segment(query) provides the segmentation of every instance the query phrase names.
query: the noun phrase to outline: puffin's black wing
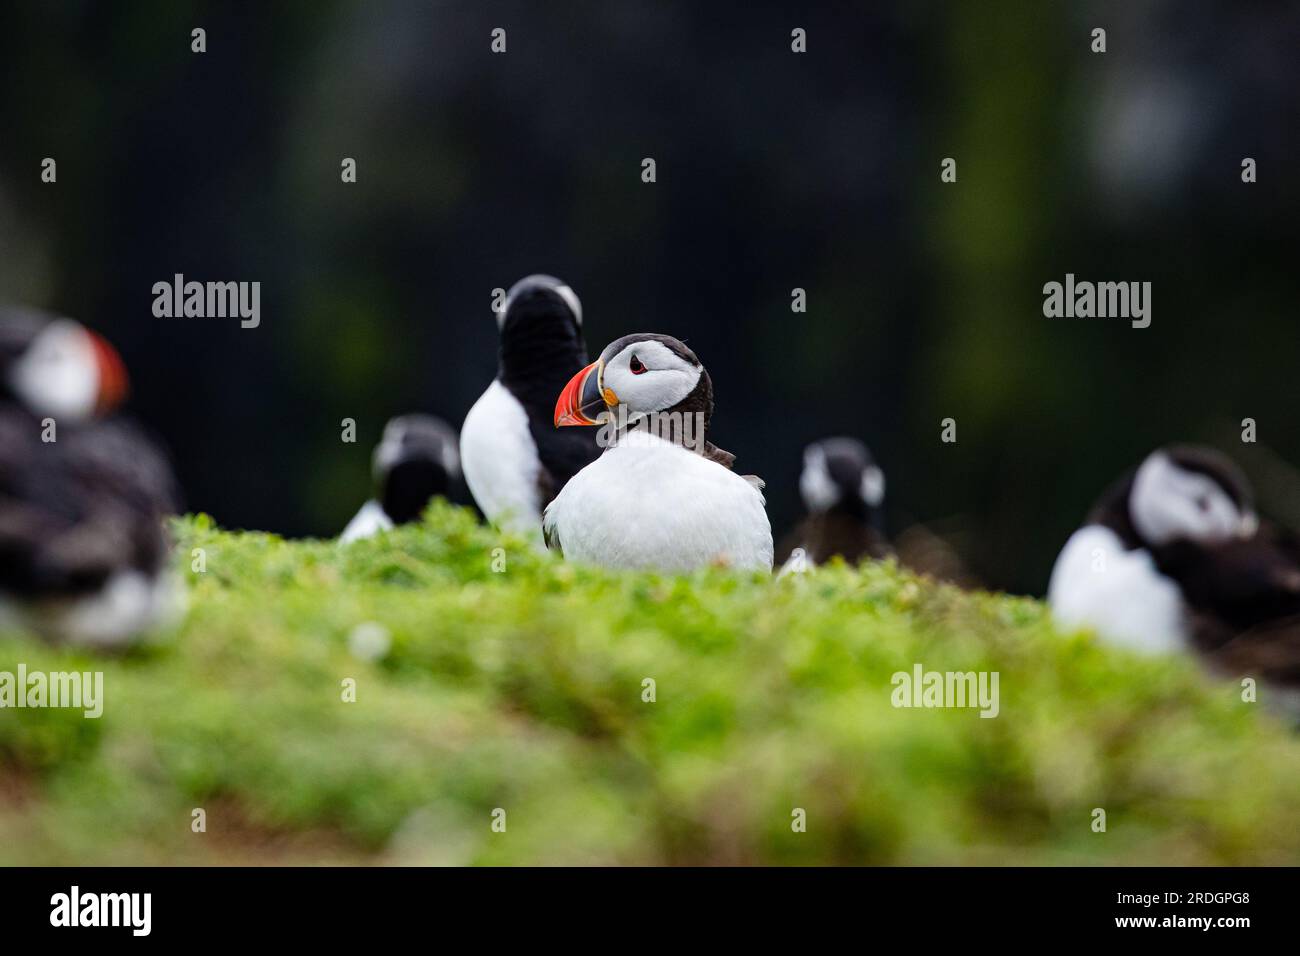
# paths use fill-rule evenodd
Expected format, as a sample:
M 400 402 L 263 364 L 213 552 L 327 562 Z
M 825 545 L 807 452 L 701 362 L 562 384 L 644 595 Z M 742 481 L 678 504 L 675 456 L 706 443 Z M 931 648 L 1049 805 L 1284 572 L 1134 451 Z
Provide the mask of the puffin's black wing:
M 175 484 L 167 461 L 139 431 L 125 424 L 109 422 L 57 430 L 55 442 L 42 442 L 40 422 L 22 409 L 8 404 L 0 407 L 0 590 L 22 598 L 73 595 L 94 591 L 117 570 L 138 570 L 154 575 L 165 561 L 167 542 L 161 521 L 176 508 Z
M 98 487 L 115 495 L 120 502 L 137 513 L 151 516 L 175 514 L 180 505 L 179 490 L 169 462 L 155 443 L 139 428 L 125 421 L 111 420 L 75 430 L 67 445 L 68 461 L 86 487 Z
M 542 508 L 562 489 L 569 479 L 601 454 L 595 428 L 557 428 L 554 423 L 555 404 L 569 379 L 589 363 L 582 332 L 581 308 L 571 289 L 552 276 L 538 274 L 524 277 L 511 288 L 501 321 L 498 379 L 524 409 L 540 463 L 538 483 Z
M 1198 630 L 1206 637 L 1197 640 L 1204 649 L 1216 642 L 1214 635 L 1234 635 L 1282 620 L 1300 616 L 1300 547 L 1292 533 L 1267 525 L 1251 538 L 1232 541 L 1212 547 L 1188 548 L 1176 552 L 1171 548 L 1158 554 L 1157 563 L 1172 568 L 1186 600 L 1203 622 L 1214 621 L 1221 625 L 1218 629 L 1207 624 Z
M 530 414 L 530 433 L 537 447 L 540 466 L 538 473 L 539 504 L 544 508 L 574 475 L 600 456 L 602 450 L 596 442 L 599 429 L 592 427 L 558 428 L 550 421 L 540 421 Z
M 1206 654 L 1207 661 L 1216 669 L 1232 678 L 1250 677 L 1274 685 L 1300 689 L 1300 616 L 1268 622 L 1232 637 Z
M 714 462 L 729 470 L 733 468 L 736 457 L 733 453 L 720 448 L 711 442 L 706 440 L 704 444 L 703 455 L 706 459 Z
M 552 551 L 563 558 L 563 548 L 558 529 L 554 526 L 543 521 L 543 534 L 544 542 L 548 550 Z

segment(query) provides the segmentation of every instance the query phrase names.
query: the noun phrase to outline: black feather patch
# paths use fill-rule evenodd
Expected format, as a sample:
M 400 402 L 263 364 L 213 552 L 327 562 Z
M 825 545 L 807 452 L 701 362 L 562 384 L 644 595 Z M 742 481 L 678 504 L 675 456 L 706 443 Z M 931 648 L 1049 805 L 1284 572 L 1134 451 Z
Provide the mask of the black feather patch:
M 176 511 L 178 495 L 169 464 L 153 444 L 131 425 L 115 422 L 59 427 L 55 442 L 41 441 L 41 422 L 13 404 L 0 405 L 0 590 L 24 599 L 84 594 L 99 588 L 115 571 L 136 570 L 153 577 L 163 567 L 168 547 L 162 519 Z

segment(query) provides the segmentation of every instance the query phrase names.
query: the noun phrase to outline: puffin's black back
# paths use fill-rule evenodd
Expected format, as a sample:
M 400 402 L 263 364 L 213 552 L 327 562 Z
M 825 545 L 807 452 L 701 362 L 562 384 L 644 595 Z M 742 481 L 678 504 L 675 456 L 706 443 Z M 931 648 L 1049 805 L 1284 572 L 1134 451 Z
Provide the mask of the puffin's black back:
M 1206 548 L 1183 542 L 1155 550 L 1157 567 L 1176 580 L 1190 606 L 1224 625 L 1225 633 L 1236 634 L 1269 622 L 1300 615 L 1300 544 L 1294 534 L 1266 525 L 1249 539 L 1236 539 Z M 1201 643 L 1213 643 L 1212 637 Z
M 64 596 L 94 591 L 116 570 L 139 570 L 151 575 L 160 569 L 168 551 L 162 520 L 177 509 L 176 485 L 169 466 L 159 451 L 135 428 L 119 422 L 98 422 L 77 427 L 60 426 L 56 442 L 41 442 L 41 422 L 13 403 L 0 403 L 0 590 L 22 598 Z
M 572 476 L 600 455 L 596 439 L 596 428 L 555 428 L 554 411 L 558 396 L 572 377 L 589 363 L 580 325 L 561 296 L 544 286 L 534 285 L 517 292 L 512 291 L 500 335 L 498 379 L 522 405 L 528 416 L 530 433 L 537 447 L 542 468 L 539 478 L 542 504 L 548 503 Z

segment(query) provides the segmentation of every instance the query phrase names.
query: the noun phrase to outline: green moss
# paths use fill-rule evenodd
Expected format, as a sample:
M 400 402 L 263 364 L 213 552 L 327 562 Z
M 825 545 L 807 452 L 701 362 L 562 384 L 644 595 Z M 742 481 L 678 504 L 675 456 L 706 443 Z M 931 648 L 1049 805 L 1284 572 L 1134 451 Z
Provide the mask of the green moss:
M 938 587 L 886 565 L 830 568 L 781 582 L 717 569 L 687 577 L 611 573 L 565 564 L 478 526 L 468 512 L 437 504 L 423 525 L 349 547 L 220 531 L 204 516 L 177 522 L 177 563 L 191 581 L 191 613 L 180 630 L 126 656 L 101 658 L 53 649 L 21 635 L 0 636 L 0 670 L 103 669 L 107 704 L 99 721 L 65 710 L 0 710 L 0 863 L 293 862 L 501 863 L 1300 863 L 1300 740 L 1186 659 L 1144 659 L 1101 647 L 1086 635 L 1058 635 L 1038 602 Z M 891 706 L 891 676 L 920 662 L 929 671 L 998 671 L 1001 713 L 989 720 L 968 709 L 902 709 Z M 391 646 L 377 662 L 356 656 L 348 637 L 366 621 L 383 625 Z M 191 833 L 191 810 L 207 811 L 207 832 Z M 493 808 L 506 809 L 506 833 L 491 831 Z M 1096 806 L 1107 812 L 1107 833 L 1090 828 Z M 807 811 L 806 833 L 790 828 L 795 807 Z M 194 548 L 205 552 L 206 572 L 190 571 Z M 642 701 L 643 679 L 655 680 L 656 701 Z M 341 700 L 346 678 L 356 681 L 356 702 Z M 495 548 L 504 548 L 505 571 L 493 572 Z

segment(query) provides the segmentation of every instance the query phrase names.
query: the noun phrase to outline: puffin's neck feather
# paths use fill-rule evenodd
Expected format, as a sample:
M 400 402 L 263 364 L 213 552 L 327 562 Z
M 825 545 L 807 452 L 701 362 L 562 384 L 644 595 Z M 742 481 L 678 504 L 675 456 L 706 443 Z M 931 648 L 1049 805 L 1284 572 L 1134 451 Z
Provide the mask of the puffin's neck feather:
M 1139 534 L 1131 519 L 1129 506 L 1136 470 L 1133 470 L 1114 483 L 1100 499 L 1088 516 L 1087 523 L 1106 527 L 1117 535 L 1126 549 L 1131 550 L 1147 547 L 1146 543 Z
M 718 447 L 708 440 L 708 432 L 714 407 L 711 379 L 707 371 L 701 367 L 699 381 L 690 394 L 671 410 L 685 414 L 700 414 L 703 426 L 702 440 L 697 450 L 707 459 L 729 469 L 733 466 L 736 455 Z
M 684 429 L 660 427 L 657 431 L 658 437 L 695 453 L 730 470 L 737 456 L 718 447 L 708 440 L 708 432 L 713 409 L 712 387 L 708 372 L 701 368 L 700 378 L 693 390 L 682 400 L 661 414 L 672 417 L 669 421 L 693 421 L 689 435 Z M 647 416 L 641 415 L 628 422 L 624 432 L 645 428 L 650 420 Z M 693 427 L 697 420 L 702 426 L 699 430 Z
M 832 516 L 836 516 L 874 525 L 876 523 L 877 511 L 869 506 L 857 495 L 842 491 L 841 496 L 829 507 L 821 513 Z
M 384 511 L 397 525 L 417 520 L 435 495 L 447 495 L 449 491 L 449 477 L 446 471 L 433 461 L 421 458 L 409 458 L 393 465 L 382 482 L 377 496 Z

